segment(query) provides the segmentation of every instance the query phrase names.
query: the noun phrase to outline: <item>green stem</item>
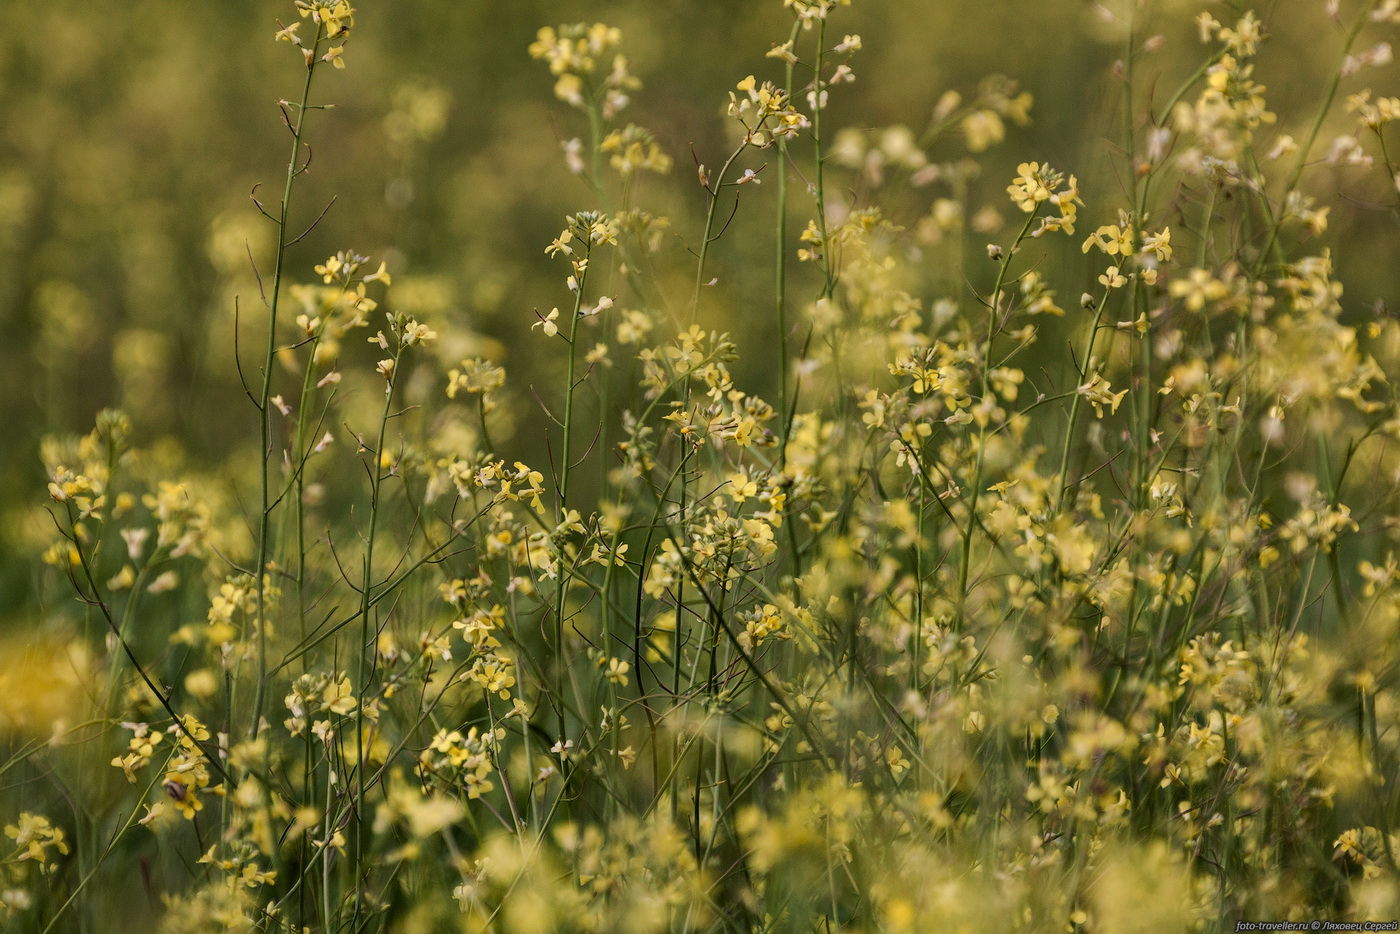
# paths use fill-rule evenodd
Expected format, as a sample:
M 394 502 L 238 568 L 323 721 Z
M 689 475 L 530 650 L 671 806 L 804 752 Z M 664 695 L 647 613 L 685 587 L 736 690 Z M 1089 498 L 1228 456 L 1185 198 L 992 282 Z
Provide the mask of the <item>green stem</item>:
M 786 463 L 786 449 L 791 427 L 791 418 L 789 412 L 789 393 L 790 367 L 786 310 L 786 274 L 788 245 L 786 219 L 787 210 L 788 158 L 787 142 L 785 138 L 778 141 L 779 163 L 777 174 L 777 195 L 775 269 L 775 303 L 777 322 L 779 362 L 779 407 L 780 427 L 778 461 L 778 470 L 782 472 Z M 784 72 L 784 89 L 790 95 L 794 77 L 794 62 L 788 58 Z M 800 31 L 800 20 L 794 22 L 789 42 L 794 45 Z
M 1275 245 L 1287 212 L 1288 199 L 1296 189 L 1307 166 L 1309 156 L 1337 94 L 1343 73 L 1340 66 L 1333 74 L 1323 98 L 1323 102 L 1316 115 L 1305 142 L 1298 154 L 1298 161 L 1287 182 L 1279 203 L 1281 208 L 1270 227 L 1268 240 L 1260 254 L 1255 271 L 1255 279 L 1261 274 L 1268 257 Z M 1372 2 L 1348 32 L 1342 54 L 1343 62 L 1348 57 L 1361 31 L 1370 20 L 1370 13 L 1378 4 Z
M 591 249 L 585 254 L 584 269 L 579 272 L 569 327 L 567 373 L 562 450 L 556 511 L 558 522 L 562 523 L 568 514 L 568 508 L 575 393 L 577 384 L 577 342 L 581 308 L 587 277 Z M 555 626 L 555 650 L 556 696 L 559 702 L 558 720 L 560 742 L 567 742 L 568 732 L 564 700 L 564 690 L 567 672 L 564 630 L 564 612 L 569 580 L 572 570 L 564 567 L 565 555 L 562 548 L 558 557 L 557 584 L 554 610 Z M 568 775 L 566 762 L 563 773 L 567 782 Z
M 289 243 L 287 225 L 290 201 L 295 180 L 302 170 L 297 168 L 312 82 L 318 62 L 316 53 L 321 37 L 320 26 L 307 62 L 304 86 L 292 131 L 293 140 L 277 223 L 277 240 L 263 368 L 263 379 L 259 400 L 261 445 L 260 468 L 261 507 L 258 530 L 257 562 L 254 568 L 256 594 L 257 664 L 255 696 L 249 729 L 250 739 L 257 739 L 266 696 L 268 644 L 266 619 L 267 599 L 267 571 L 271 549 L 270 537 L 271 517 L 270 461 L 272 456 L 271 388 L 277 343 L 277 322 L 285 270 L 286 253 Z
M 815 159 L 814 177 L 818 222 L 822 246 L 822 264 L 825 279 L 821 297 L 828 298 L 833 294 L 835 281 L 828 231 L 824 179 L 824 158 L 822 148 L 821 120 L 822 108 L 822 69 L 824 64 L 826 19 L 823 15 L 818 21 L 817 51 L 813 82 L 812 135 Z
M 1062 447 L 1059 470 L 1059 480 L 1055 511 L 1057 515 L 1062 512 L 1068 487 L 1068 465 L 1079 411 L 1084 395 L 1076 390 L 1072 398 L 1069 418 Z M 1088 376 L 1092 363 L 1092 355 L 1105 308 L 1112 289 L 1107 287 L 1103 297 L 1098 303 L 1084 353 L 1084 362 L 1082 368 L 1078 370 L 1077 378 L 1080 383 Z
M 561 459 L 557 512 L 558 520 L 562 521 L 567 512 L 568 493 L 571 468 L 570 458 L 573 423 L 573 410 L 577 377 L 577 363 L 576 344 L 584 291 L 587 277 L 587 267 L 579 274 L 571 318 L 568 341 L 569 349 L 567 367 L 567 377 L 563 433 L 563 449 Z
M 708 254 L 709 245 L 715 238 L 712 234 L 720 192 L 724 186 L 724 180 L 733 164 L 747 147 L 747 143 L 740 145 L 726 160 L 719 172 L 714 178 L 712 187 L 706 187 L 709 197 L 703 234 L 698 257 L 697 268 L 691 305 L 691 321 L 694 323 L 698 308 L 700 294 L 703 283 L 703 275 Z
M 988 303 L 988 327 L 981 378 L 981 399 L 986 400 L 989 390 L 991 348 L 1000 323 L 998 319 L 1002 298 L 1002 291 L 1012 261 L 1019 246 L 1026 238 L 1039 212 L 1032 209 L 1014 242 L 1003 259 Z M 959 623 L 963 619 L 967 595 L 972 537 L 976 521 L 983 477 L 985 444 L 988 426 L 984 421 L 979 427 L 979 433 L 968 521 L 963 533 L 958 587 Z
M 356 690 L 355 738 L 356 758 L 354 773 L 356 778 L 354 816 L 356 829 L 354 851 L 355 917 L 360 917 L 362 910 L 362 887 L 360 880 L 364 864 L 365 805 L 366 776 L 365 705 L 370 693 L 377 653 L 377 636 L 371 623 L 374 548 L 380 509 L 380 496 L 383 477 L 383 451 L 403 347 L 400 341 L 392 358 L 394 365 L 389 374 L 374 449 L 370 452 L 372 459 L 369 520 L 365 535 L 365 552 L 360 590 L 361 602 L 359 610 L 361 624 L 358 651 L 358 668 Z

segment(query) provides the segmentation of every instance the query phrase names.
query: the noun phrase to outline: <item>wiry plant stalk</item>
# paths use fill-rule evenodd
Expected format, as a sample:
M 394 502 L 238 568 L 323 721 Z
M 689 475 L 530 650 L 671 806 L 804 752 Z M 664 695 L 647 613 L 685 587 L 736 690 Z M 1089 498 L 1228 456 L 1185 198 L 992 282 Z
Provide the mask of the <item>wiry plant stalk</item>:
M 268 304 L 267 340 L 263 361 L 263 380 L 257 403 L 260 416 L 260 510 L 257 538 L 257 560 L 254 568 L 258 635 L 255 693 L 248 734 L 251 739 L 257 739 L 265 703 L 268 671 L 267 590 L 268 565 L 272 556 L 271 527 L 273 505 L 270 475 L 273 441 L 272 391 L 273 371 L 277 346 L 277 326 L 285 276 L 286 253 L 291 241 L 288 226 L 294 182 L 307 166 L 299 164 L 304 146 L 303 135 L 314 75 L 320 62 L 317 56 L 323 30 L 318 22 L 316 37 L 311 43 L 300 101 L 296 106 L 295 119 L 286 118 L 292 134 L 292 145 L 278 214 L 276 218 L 277 239 L 271 288 Z
M 1027 238 L 1039 211 L 1031 211 L 1010 247 L 1002 258 L 987 307 L 987 334 L 984 346 L 981 379 L 981 399 L 985 400 L 990 389 L 991 353 L 993 342 L 1002 323 L 1003 290 L 1012 261 L 1019 247 Z M 985 421 L 980 424 L 967 523 L 963 530 L 957 598 L 960 622 L 965 619 L 965 605 L 967 597 L 973 533 L 978 523 L 978 510 L 982 489 L 985 445 L 987 437 L 987 425 Z
M 574 404 L 579 378 L 577 372 L 577 344 L 584 292 L 588 276 L 588 260 L 591 255 L 591 247 L 585 251 L 584 268 L 578 275 L 569 326 L 565 401 L 556 523 L 565 523 L 569 508 L 569 483 L 572 471 L 573 432 L 575 419 Z M 553 666 L 555 671 L 555 701 L 558 708 L 559 743 L 567 744 L 569 731 L 564 702 L 569 670 L 566 647 L 564 614 L 573 570 L 565 567 L 565 555 L 561 549 L 556 570 L 557 584 L 554 605 L 555 639 Z
M 382 508 L 381 491 L 384 477 L 385 443 L 403 351 L 402 335 L 396 334 L 392 368 L 386 375 L 387 384 L 373 449 L 368 452 L 371 458 L 369 515 L 367 527 L 363 533 L 365 548 L 361 580 L 358 588 L 361 600 L 359 610 L 360 630 L 357 648 L 358 670 L 356 681 L 355 739 L 356 757 L 355 770 L 355 799 L 352 805 L 355 825 L 355 839 L 352 869 L 355 891 L 355 918 L 360 918 L 363 908 L 363 870 L 365 855 L 366 780 L 368 748 L 365 741 L 366 705 L 371 698 L 378 646 L 378 634 L 372 622 L 373 591 L 376 585 L 374 573 L 374 557 L 377 531 Z

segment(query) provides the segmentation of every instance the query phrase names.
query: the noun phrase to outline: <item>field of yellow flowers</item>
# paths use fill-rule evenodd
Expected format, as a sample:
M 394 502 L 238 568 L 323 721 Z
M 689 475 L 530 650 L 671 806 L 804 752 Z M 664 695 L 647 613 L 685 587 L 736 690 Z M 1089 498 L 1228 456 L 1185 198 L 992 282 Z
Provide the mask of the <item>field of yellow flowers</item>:
M 5 455 L 0 472 L 0 930 L 19 932 L 1222 932 L 1289 921 L 1299 930 L 1400 920 L 1400 314 L 1400 145 L 1394 55 L 1400 0 L 995 2 L 979 5 L 869 0 L 463 4 L 285 0 L 213 6 L 180 0 L 93 15 L 19 3 L 0 12 L 0 84 L 12 101 L 0 138 L 0 294 Z

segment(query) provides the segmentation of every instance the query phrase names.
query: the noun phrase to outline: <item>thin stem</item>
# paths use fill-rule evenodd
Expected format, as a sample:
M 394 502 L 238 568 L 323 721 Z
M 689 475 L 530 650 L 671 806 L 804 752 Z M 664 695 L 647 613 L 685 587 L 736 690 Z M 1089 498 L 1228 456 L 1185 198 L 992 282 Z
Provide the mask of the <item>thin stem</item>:
M 292 131 L 293 138 L 277 225 L 277 242 L 273 280 L 270 297 L 266 347 L 263 364 L 263 379 L 259 400 L 261 445 L 260 452 L 260 487 L 261 507 L 258 530 L 257 562 L 254 568 L 256 594 L 257 666 L 255 696 L 249 729 L 250 739 L 257 739 L 266 695 L 268 645 L 266 612 L 267 608 L 267 570 L 271 553 L 270 539 L 272 506 L 270 482 L 270 462 L 272 455 L 272 437 L 271 392 L 274 359 L 277 346 L 277 324 L 285 272 L 286 251 L 289 245 L 287 224 L 294 182 L 299 173 L 297 164 L 301 154 L 303 131 L 314 76 L 318 62 L 316 53 L 321 37 L 320 25 L 307 62 L 305 80 Z
M 574 405 L 577 383 L 577 343 L 582 304 L 591 254 L 591 248 L 585 255 L 582 270 L 578 272 L 574 304 L 570 319 L 563 435 L 556 519 L 557 523 L 563 523 L 568 515 L 569 483 L 571 475 L 572 441 L 574 422 Z M 556 594 L 554 604 L 556 697 L 558 704 L 559 737 L 561 744 L 568 742 L 568 728 L 564 701 L 564 691 L 568 668 L 565 658 L 564 609 L 572 570 L 564 567 L 565 556 L 561 548 L 558 558 Z M 563 765 L 566 782 L 568 778 L 567 762 Z
M 821 118 L 823 107 L 822 69 L 824 65 L 826 17 L 822 16 L 818 21 L 817 51 L 813 82 L 812 117 L 812 136 L 815 158 L 814 181 L 819 230 L 822 244 L 822 262 L 824 281 L 821 297 L 828 298 L 833 294 L 835 282 L 828 230 L 824 178 L 824 159 L 822 145 L 822 122 Z
M 364 864 L 365 806 L 366 775 L 365 706 L 370 693 L 377 653 L 377 636 L 371 623 L 372 593 L 374 585 L 373 564 L 377 527 L 380 514 L 385 439 L 403 348 L 401 341 L 395 348 L 392 367 L 388 373 L 384 404 L 380 416 L 375 447 L 370 453 L 372 459 L 369 519 L 365 535 L 365 550 L 360 588 L 361 603 L 359 613 L 361 623 L 358 650 L 358 668 L 356 688 L 356 760 L 354 770 L 356 781 L 356 798 L 353 810 L 356 827 L 354 854 L 355 916 L 359 917 L 362 910 L 362 887 L 359 883 Z
M 584 291 L 588 270 L 586 265 L 578 277 L 574 304 L 571 316 L 568 344 L 567 376 L 563 432 L 563 449 L 561 459 L 557 513 L 558 520 L 562 521 L 567 512 L 568 494 L 571 471 L 571 459 L 574 403 L 577 380 L 577 341 Z M 585 255 L 585 264 L 591 253 Z
M 791 427 L 791 417 L 789 413 L 789 388 L 790 372 L 786 293 L 786 281 L 788 242 L 786 225 L 788 174 L 788 150 L 786 137 L 778 140 L 779 162 L 777 173 L 777 203 L 775 227 L 775 306 L 777 322 L 779 362 L 779 410 L 780 424 L 778 468 L 781 473 L 786 464 L 786 449 Z M 784 90 L 790 94 L 794 77 L 794 61 L 790 57 L 786 62 L 784 73 Z M 792 27 L 789 43 L 795 43 L 801 28 L 799 19 Z
M 733 164 L 748 146 L 745 142 L 731 153 L 713 180 L 713 184 L 706 189 L 709 197 L 703 234 L 699 249 L 696 274 L 691 304 L 691 322 L 694 323 L 698 308 L 709 245 L 715 238 L 712 234 L 717 211 L 719 192 L 724 188 L 724 180 Z
M 981 378 L 981 399 L 985 400 L 989 391 L 991 350 L 999 324 L 1003 288 L 1010 266 L 1019 246 L 1027 237 L 1039 211 L 1030 211 L 1023 226 L 1001 263 L 988 305 L 988 327 Z M 959 622 L 964 618 L 964 606 L 967 596 L 972 535 L 975 526 L 983 477 L 985 444 L 987 431 L 987 422 L 980 424 L 968 522 L 963 533 L 958 592 L 959 610 Z
M 1056 514 L 1062 513 L 1068 486 L 1068 466 L 1079 412 L 1084 396 L 1081 392 L 1076 391 L 1072 397 L 1069 417 L 1062 446 L 1059 470 L 1058 493 L 1056 499 Z M 1077 373 L 1077 381 L 1082 382 L 1087 377 L 1092 366 L 1092 356 L 1097 336 L 1108 299 L 1112 292 L 1112 287 L 1106 287 L 1104 294 L 1097 305 L 1084 353 L 1084 363 Z
M 1268 257 L 1274 248 L 1287 212 L 1288 199 L 1296 189 L 1307 166 L 1310 154 L 1337 94 L 1343 73 L 1342 67 L 1338 67 L 1333 74 L 1306 139 L 1298 153 L 1298 161 L 1288 179 L 1279 203 L 1281 208 L 1271 224 L 1268 239 L 1260 253 L 1255 272 L 1256 277 L 1261 273 Z M 1342 54 L 1343 61 L 1350 56 L 1351 50 L 1365 25 L 1370 21 L 1370 15 L 1378 3 L 1371 3 L 1350 29 L 1347 35 Z

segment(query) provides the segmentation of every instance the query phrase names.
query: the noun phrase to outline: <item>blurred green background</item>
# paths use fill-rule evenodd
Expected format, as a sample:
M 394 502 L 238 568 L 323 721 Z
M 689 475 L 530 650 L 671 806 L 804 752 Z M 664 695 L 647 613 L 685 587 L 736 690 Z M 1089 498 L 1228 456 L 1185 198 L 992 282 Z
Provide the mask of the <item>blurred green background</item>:
M 298 94 L 302 72 L 295 48 L 272 41 L 277 21 L 295 17 L 291 2 L 206 3 L 193 0 L 134 0 L 98 9 L 14 0 L 0 4 L 0 496 L 0 606 L 23 607 L 34 590 L 25 514 L 45 483 L 36 448 L 43 433 L 87 430 L 97 409 L 118 405 L 134 414 L 140 444 L 175 437 L 196 463 L 218 464 L 255 443 L 257 415 L 239 390 L 233 359 L 235 302 L 250 340 L 264 320 L 248 253 L 267 269 L 274 231 L 248 200 L 255 184 L 270 204 L 280 191 L 288 143 L 275 101 Z M 569 2 L 422 0 L 383 4 L 363 0 L 344 71 L 323 71 L 314 98 L 336 106 L 310 120 L 315 159 L 296 196 L 293 227 L 304 227 L 334 194 L 339 199 L 320 226 L 289 254 L 292 279 L 310 281 L 312 265 L 342 247 L 388 260 L 396 281 L 392 301 L 440 327 L 446 364 L 478 352 L 498 357 L 511 373 L 515 429 L 505 446 L 540 454 L 529 387 L 549 398 L 560 379 L 555 359 L 521 344 L 537 309 L 564 303 L 559 265 L 542 252 L 567 213 L 596 206 L 589 190 L 564 165 L 559 142 L 587 133 L 584 117 L 553 98 L 548 70 L 525 52 L 541 25 L 598 20 L 622 27 L 625 51 L 644 86 L 622 117 L 652 128 L 677 167 L 667 179 L 646 181 L 648 206 L 672 216 L 668 251 L 678 272 L 690 264 L 685 246 L 698 240 L 704 204 L 692 157 L 713 166 L 728 149 L 727 92 L 746 74 L 780 80 L 781 65 L 763 54 L 787 35 L 792 17 L 779 0 Z M 1111 68 L 1127 44 L 1126 3 L 1104 5 L 1076 0 L 858 0 L 835 15 L 832 29 L 863 36 L 854 83 L 835 90 L 827 125 L 925 127 L 936 101 L 949 89 L 971 96 L 983 77 L 1004 73 L 1035 96 L 1032 121 L 985 155 L 968 200 L 1012 213 L 1003 193 L 1017 162 L 1036 159 L 1079 174 L 1084 196 L 1083 228 L 1111 220 L 1121 201 L 1121 88 Z M 1342 38 L 1317 1 L 1290 0 L 1261 11 L 1273 36 L 1256 71 L 1280 120 L 1274 131 L 1305 135 L 1320 88 L 1337 66 Z M 1326 242 L 1336 245 L 1349 313 L 1363 315 L 1395 285 L 1391 214 L 1366 203 L 1381 198 L 1374 175 L 1322 168 L 1307 178 L 1334 208 Z M 719 280 L 709 321 L 748 337 L 769 333 L 773 185 L 751 189 L 711 266 Z M 1245 7 L 1164 0 L 1140 10 L 1138 40 L 1160 33 L 1161 47 L 1138 63 L 1139 105 L 1167 98 L 1204 58 L 1191 18 L 1204 7 L 1225 22 Z M 884 202 L 899 223 L 913 225 L 939 192 L 913 189 Z M 772 362 L 752 353 L 738 372 L 771 392 Z M 955 291 L 963 275 L 956 256 L 931 252 L 926 260 L 947 266 L 936 279 Z M 1054 282 L 1067 305 L 1093 278 L 1086 261 L 1078 278 Z M 958 160 L 966 149 L 956 136 L 938 142 L 932 160 Z M 973 234 L 966 274 L 979 281 L 981 244 Z M 793 207 L 793 236 L 812 209 L 799 192 Z M 1394 76 L 1389 67 L 1364 79 L 1383 90 Z M 860 198 L 849 172 L 832 186 Z M 254 341 L 241 348 L 252 372 L 260 350 Z M 1337 132 L 1350 123 L 1338 107 Z

